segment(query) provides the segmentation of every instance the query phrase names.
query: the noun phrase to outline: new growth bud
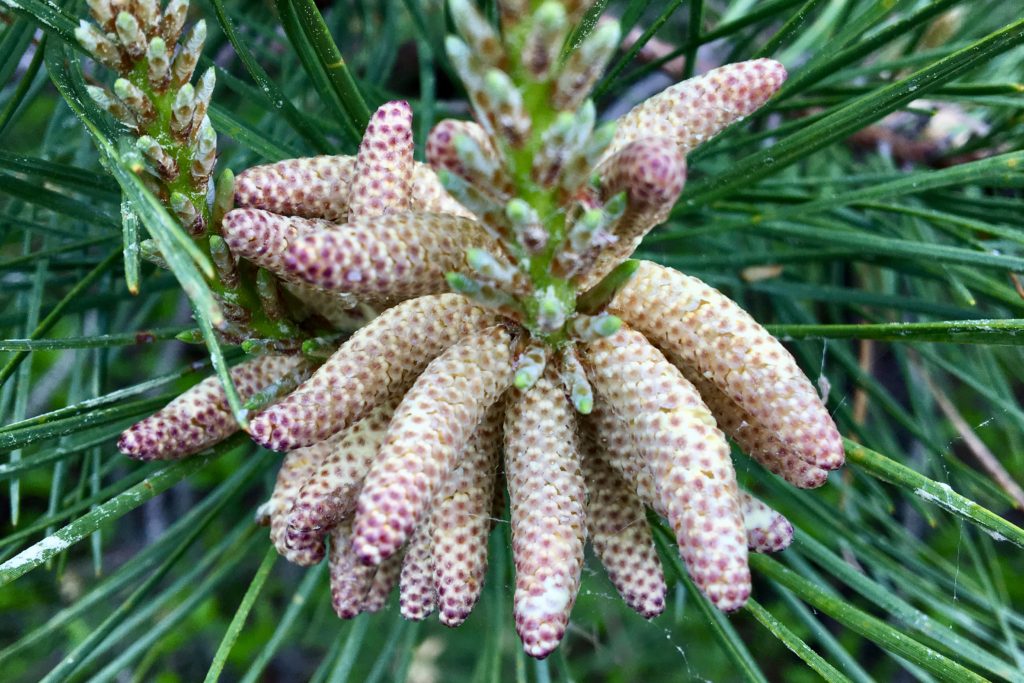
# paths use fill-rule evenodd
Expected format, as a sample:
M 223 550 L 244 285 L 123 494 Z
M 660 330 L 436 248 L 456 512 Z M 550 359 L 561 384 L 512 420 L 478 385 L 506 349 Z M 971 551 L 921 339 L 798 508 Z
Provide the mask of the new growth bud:
M 153 264 L 162 269 L 166 270 L 170 269 L 167 263 L 156 244 L 152 239 L 146 239 L 139 242 L 139 252 L 141 257 L 145 260 Z
M 460 175 L 468 182 L 477 185 L 483 192 L 494 191 L 498 199 L 505 200 L 512 189 L 500 165 L 500 161 L 486 139 L 464 133 L 458 133 L 453 137 L 452 142 L 456 157 L 459 163 Z
M 241 348 L 247 355 L 260 355 L 268 353 L 289 353 L 295 350 L 295 343 L 290 340 L 286 340 L 255 338 L 250 338 L 241 343 Z M 256 398 L 257 404 L 262 403 L 261 398 Z
M 523 46 L 522 65 L 534 80 L 543 81 L 547 79 L 560 54 L 568 28 L 567 16 L 564 6 L 556 0 L 548 0 L 537 9 L 533 16 L 533 24 Z
M 482 286 L 478 281 L 463 274 L 456 272 L 446 274 L 446 280 L 453 291 L 468 297 L 471 297 L 479 292 Z
M 114 8 L 111 0 L 87 0 L 87 4 L 90 10 L 90 13 L 98 25 L 105 31 L 114 31 Z
M 121 57 L 116 45 L 94 25 L 82 19 L 79 25 L 75 30 L 74 34 L 76 38 L 86 51 L 98 61 L 108 67 L 117 70 L 120 66 Z
M 166 87 L 169 81 L 170 71 L 169 54 L 166 41 L 162 38 L 157 36 L 150 41 L 147 53 L 148 71 L 148 75 L 150 83 L 156 90 L 162 92 Z
M 506 206 L 506 214 L 512 223 L 517 226 L 532 223 L 538 223 L 539 221 L 536 213 L 530 205 L 524 200 L 517 198 L 508 202 Z
M 128 12 L 122 11 L 117 16 L 115 22 L 116 33 L 124 49 L 133 60 L 137 59 L 145 53 L 147 46 L 145 34 L 141 28 L 136 17 Z
M 605 234 L 604 230 L 610 222 L 610 216 L 600 209 L 591 209 L 584 212 L 582 216 L 574 223 L 568 234 L 568 244 L 572 251 L 582 253 L 587 250 L 598 241 L 597 236 Z
M 499 0 L 498 4 L 503 28 L 508 31 L 526 15 L 529 8 L 529 4 L 528 0 Z
M 603 155 L 613 140 L 617 126 L 616 122 L 611 121 L 593 130 L 584 142 L 581 151 L 566 162 L 559 185 L 567 196 L 573 196 L 590 180 L 589 175 Z
M 528 278 L 514 266 L 497 258 L 485 250 L 477 248 L 471 248 L 466 251 L 466 257 L 468 265 L 481 278 L 500 288 L 513 293 L 524 294 L 529 291 L 530 285 Z
M 530 131 L 531 123 L 529 115 L 525 109 L 522 93 L 509 76 L 498 68 L 492 68 L 486 72 L 484 79 L 484 93 L 486 97 L 487 105 L 484 109 L 484 113 L 491 121 L 494 130 L 512 147 L 519 147 L 525 142 Z
M 548 234 L 541 224 L 537 213 L 526 201 L 519 198 L 515 198 L 507 203 L 505 209 L 505 214 L 511 224 L 516 241 L 527 253 L 534 254 L 541 252 L 546 246 L 548 241 Z
M 200 125 L 199 133 L 196 137 L 196 144 L 191 168 L 191 172 L 194 183 L 198 186 L 204 185 L 212 172 L 216 159 L 216 133 L 208 117 L 205 117 Z
M 511 253 L 515 252 L 515 238 L 510 225 L 501 210 L 501 205 L 483 191 L 476 185 L 470 183 L 458 175 L 442 167 L 435 174 L 441 186 L 464 207 L 469 210 L 478 221 L 476 225 L 489 234 L 500 243 L 505 250 Z
M 262 307 L 269 317 L 276 320 L 284 319 L 287 314 L 281 295 L 276 277 L 265 269 L 258 269 L 256 280 L 256 290 Z
M 143 124 L 153 119 L 155 112 L 152 103 L 142 90 L 125 78 L 118 78 L 114 84 L 114 94 L 127 105 L 128 108 L 132 110 L 139 122 Z
M 180 192 L 173 192 L 170 197 L 170 206 L 172 210 L 189 233 L 193 235 L 197 235 L 202 234 L 204 227 L 203 217 L 190 199 Z
M 209 239 L 209 245 L 211 258 L 217 271 L 219 279 L 227 286 L 232 288 L 237 287 L 239 281 L 239 277 L 236 265 L 236 260 L 222 237 L 218 235 L 211 235 Z
M 614 141 L 618 128 L 618 121 L 609 121 L 596 129 L 588 141 L 585 151 L 587 162 L 590 168 L 596 167 L 599 161 L 605 157 L 607 151 Z
M 529 121 L 523 109 L 522 96 L 506 74 L 485 61 L 480 54 L 472 51 L 469 46 L 457 37 L 449 35 L 445 40 L 446 51 L 470 98 L 477 121 L 482 125 L 495 143 L 502 139 L 515 146 L 523 141 L 524 131 L 529 129 Z
M 174 60 L 172 70 L 174 81 L 178 84 L 184 84 L 190 81 L 206 38 L 207 30 L 205 20 L 200 20 L 195 25 L 184 42 L 178 55 Z M 172 43 L 168 39 L 168 44 Z
M 627 204 L 626 192 L 620 192 L 609 198 L 602 208 L 591 209 L 585 212 L 569 231 L 569 240 L 573 249 L 583 252 L 592 248 L 598 248 L 615 242 L 617 238 L 608 231 L 609 227 L 616 224 L 625 211 Z
M 213 205 L 213 224 L 220 227 L 223 217 L 234 207 L 235 177 L 233 173 L 230 169 L 225 169 L 220 175 L 216 183 Z
M 583 342 L 589 342 L 614 335 L 622 326 L 622 321 L 619 317 L 606 313 L 601 313 L 595 316 L 579 314 L 570 319 L 569 329 L 574 338 Z
M 557 184 L 572 190 L 584 180 L 589 169 L 585 163 L 585 147 L 593 129 L 596 113 L 593 102 L 588 100 L 577 112 L 562 111 L 542 136 L 540 148 L 535 156 L 532 170 L 534 179 L 545 187 L 551 187 Z M 571 178 L 561 178 L 564 168 L 570 169 Z
M 534 294 L 537 309 L 536 320 L 539 329 L 546 334 L 552 333 L 562 328 L 565 323 L 569 313 L 568 307 L 558 296 L 553 286 L 549 286 Z
M 105 89 L 101 87 L 88 85 L 87 92 L 92 99 L 103 109 L 109 113 L 125 125 L 134 130 L 137 130 L 139 123 L 137 117 L 121 101 L 116 99 Z
M 574 348 L 570 346 L 563 350 L 561 357 L 562 365 L 562 380 L 567 392 L 574 407 L 579 414 L 586 415 L 592 413 L 594 402 L 594 394 L 583 367 L 578 358 Z
M 194 91 L 194 108 L 192 121 L 203 121 L 206 116 L 207 112 L 215 85 L 215 69 L 212 67 L 205 71 L 198 81 Z M 193 141 L 195 138 L 196 129 L 193 124 Z
M 161 21 L 161 32 L 169 51 L 172 51 L 180 36 L 185 22 L 189 6 L 189 0 L 170 0 L 165 9 L 163 17 Z
M 532 387 L 543 373 L 547 362 L 547 352 L 545 344 L 533 341 L 526 348 L 517 359 L 514 368 L 515 373 L 513 383 L 516 388 L 525 391 Z
M 186 83 L 179 90 L 174 99 L 170 124 L 171 130 L 179 140 L 185 139 L 190 132 L 193 124 L 193 115 L 195 111 L 195 89 L 190 83 Z
M 552 106 L 559 110 L 574 110 L 588 94 L 599 76 L 604 70 L 608 61 L 619 44 L 621 31 L 618 21 L 609 21 L 601 24 L 568 58 L 556 82 L 552 95 Z
M 136 146 L 140 152 L 142 152 L 151 163 L 159 176 L 164 180 L 168 182 L 173 181 L 177 177 L 179 170 L 176 162 L 164 149 L 158 142 L 148 135 L 145 135 L 137 139 Z
M 323 360 L 330 357 L 338 348 L 339 339 L 333 336 L 331 337 L 318 337 L 305 340 L 301 346 L 301 350 L 304 355 L 311 358 Z
M 152 34 L 158 27 L 160 17 L 159 4 L 158 0 L 135 0 L 135 13 L 138 20 L 140 21 L 143 32 L 147 34 Z
M 522 314 L 518 301 L 511 295 L 491 285 L 457 272 L 450 272 L 444 276 L 451 290 L 481 305 L 495 310 L 516 320 L 521 320 Z
M 463 36 L 472 52 L 488 64 L 492 66 L 500 66 L 505 58 L 504 52 L 500 40 L 489 22 L 479 12 L 471 0 L 450 0 L 451 17 L 458 32 Z
M 609 228 L 620 218 L 625 208 L 625 192 L 613 196 L 606 204 L 604 208 L 596 208 L 587 210 L 573 223 L 568 232 L 567 239 L 562 251 L 556 257 L 556 262 L 566 277 L 571 277 L 592 266 L 600 251 L 604 248 L 614 244 L 618 241 L 618 237 L 610 232 Z

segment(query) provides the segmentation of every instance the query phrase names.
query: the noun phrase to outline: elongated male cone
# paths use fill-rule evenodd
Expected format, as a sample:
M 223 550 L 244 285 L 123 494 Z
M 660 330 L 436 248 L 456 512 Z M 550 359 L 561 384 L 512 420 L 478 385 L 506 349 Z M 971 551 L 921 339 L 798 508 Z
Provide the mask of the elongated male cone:
M 551 653 L 563 638 L 578 591 L 584 554 L 585 524 L 585 488 L 576 436 L 575 413 L 563 391 L 554 364 L 548 364 L 544 374 L 530 389 L 510 396 L 505 422 L 505 467 L 511 505 L 511 527 L 515 571 L 514 618 L 525 652 L 541 659 Z
M 213 376 L 205 379 L 173 400 L 163 409 L 128 428 L 118 439 L 118 448 L 123 453 L 138 460 L 163 460 L 184 458 L 217 443 L 239 429 L 227 401 L 227 396 L 218 377 Z M 296 369 L 304 362 L 302 357 L 267 355 L 240 364 L 229 372 L 243 401 Z
M 399 600 L 400 612 L 405 619 L 420 621 L 430 615 L 437 608 L 437 596 L 433 582 L 433 570 L 436 559 L 432 541 L 432 529 L 428 519 L 417 527 L 403 559 L 399 582 L 400 596 Z
M 646 517 L 644 503 L 630 484 L 608 462 L 606 450 L 600 445 L 591 425 L 584 425 L 581 443 L 583 455 L 582 463 L 588 492 L 587 507 L 587 526 L 590 540 L 611 581 L 627 604 L 645 618 L 652 618 L 663 612 L 667 589 L 661 564 Z
M 778 475 L 798 488 L 814 488 L 824 484 L 828 476 L 828 471 L 803 460 L 770 430 L 760 423 L 734 401 L 712 380 L 702 374 L 693 367 L 675 359 L 669 353 L 669 358 L 698 390 L 703 400 L 714 416 L 720 428 L 736 442 L 742 450 L 771 472 Z
M 376 567 L 370 587 L 361 606 L 362 611 L 370 613 L 380 611 L 385 605 L 389 595 L 399 580 L 404 557 L 404 551 L 393 555 L 383 562 L 380 566 Z
M 396 101 L 384 104 L 375 112 L 368 123 L 359 148 L 350 196 L 349 209 L 354 217 L 367 217 L 411 209 L 411 190 L 413 162 L 412 111 L 407 101 Z
M 392 396 L 376 407 L 365 417 L 346 429 L 313 446 L 327 445 L 327 452 L 305 481 L 297 494 L 288 519 L 288 546 L 294 545 L 295 539 L 310 536 L 322 537 L 327 530 L 354 512 L 356 498 L 371 464 L 387 432 L 388 425 L 401 397 Z
M 659 208 L 662 221 L 682 190 L 686 179 L 685 157 L 671 145 L 671 138 L 647 137 L 635 141 L 624 147 L 605 163 L 600 170 L 603 197 L 605 201 L 625 190 L 629 206 Z
M 624 147 L 600 167 L 603 200 L 607 202 L 620 193 L 626 192 L 626 211 L 609 227 L 616 240 L 601 250 L 595 262 L 580 278 L 580 287 L 585 290 L 597 283 L 636 250 L 644 236 L 652 229 L 667 219 L 685 184 L 687 167 L 683 153 L 673 145 L 671 139 L 651 137 L 634 141 Z
M 668 513 L 657 493 L 657 489 L 648 464 L 636 449 L 631 428 L 599 401 L 594 412 L 587 418 L 585 427 L 593 431 L 595 443 L 602 452 L 606 461 L 643 503 L 651 507 L 660 515 L 668 517 Z M 741 490 L 738 495 L 745 528 L 748 548 L 756 553 L 776 552 L 789 546 L 793 537 L 793 527 L 786 518 L 746 492 Z
M 351 549 L 351 519 L 347 519 L 330 530 L 330 549 L 328 557 L 328 565 L 332 602 L 335 613 L 342 619 L 350 619 L 356 617 L 363 611 L 363 607 L 378 568 L 361 564 Z
M 257 208 L 284 215 L 291 215 L 308 218 L 321 218 L 334 221 L 342 221 L 348 216 L 348 201 L 356 160 L 350 156 L 319 156 L 293 159 L 249 168 L 235 178 L 235 206 L 242 208 Z
M 250 431 L 254 441 L 274 450 L 288 450 L 320 441 L 367 415 L 374 406 L 401 387 L 406 386 L 439 354 L 471 330 L 476 329 L 494 319 L 490 314 L 458 295 L 446 294 L 413 299 L 389 309 L 352 336 L 298 389 L 251 420 Z
M 609 409 L 632 428 L 634 445 L 646 462 L 655 483 L 656 493 L 674 531 L 681 554 L 694 581 L 718 608 L 728 612 L 742 607 L 750 593 L 750 575 L 747 563 L 747 547 L 735 474 L 726 441 L 696 390 L 664 356 L 636 331 L 623 327 L 616 335 L 587 344 L 584 357 L 598 400 L 606 401 Z
M 469 616 L 481 593 L 487 566 L 487 540 L 491 525 L 490 511 L 494 497 L 499 452 L 501 444 L 501 426 L 504 416 L 504 404 L 500 401 L 493 405 L 473 432 L 438 494 L 431 513 L 434 556 L 434 588 L 437 594 L 440 621 L 448 627 L 458 626 Z
M 794 530 L 789 520 L 760 500 L 746 492 L 740 492 L 740 498 L 749 547 L 752 551 L 763 553 L 779 552 L 789 546 L 793 539 Z
M 556 109 L 564 111 L 574 109 L 585 99 L 619 45 L 621 30 L 618 21 L 610 20 L 600 24 L 568 57 L 558 77 L 552 92 L 552 104 Z
M 593 437 L 596 443 L 602 450 L 609 465 L 622 476 L 642 501 L 660 515 L 667 518 L 668 513 L 660 498 L 652 475 L 645 459 L 638 451 L 630 426 L 613 412 L 606 401 L 598 400 L 593 411 L 584 421 L 584 426 L 593 431 Z
M 222 221 L 221 234 L 233 254 L 244 258 L 288 281 L 300 284 L 306 284 L 304 280 L 291 272 L 286 264 L 286 255 L 291 244 L 302 237 L 320 232 L 339 229 L 336 225 L 325 220 L 281 215 L 264 210 L 252 208 L 236 208 L 227 213 Z
M 238 175 L 235 182 L 235 205 L 240 208 L 257 208 L 284 215 L 325 219 L 341 223 L 347 219 L 350 213 L 349 204 L 357 157 L 349 156 L 317 156 L 292 159 L 250 168 Z M 468 217 L 468 212 L 445 191 L 431 167 L 414 161 L 410 188 L 411 206 L 422 211 L 437 213 L 451 213 Z
M 373 463 L 358 499 L 353 544 L 356 553 L 365 564 L 377 564 L 394 553 L 408 538 L 425 513 L 473 431 L 487 410 L 512 382 L 510 336 L 503 327 L 495 326 L 468 335 L 429 364 L 403 399 L 390 423 L 386 439 Z
M 844 463 L 844 452 L 841 436 L 817 392 L 786 349 L 768 332 L 734 302 L 700 280 L 644 260 L 631 280 L 618 292 L 608 309 L 641 332 L 657 345 L 712 381 L 759 425 L 769 430 L 783 444 L 807 463 L 824 470 L 836 469 Z
M 728 126 L 746 117 L 761 107 L 781 86 L 787 75 L 784 65 L 770 59 L 756 59 L 750 61 L 728 64 L 674 85 L 639 104 L 620 118 L 613 141 L 604 156 L 610 156 L 634 140 L 649 137 L 667 137 L 675 140 L 684 155 Z
M 303 544 L 293 543 L 294 548 L 289 546 L 287 533 L 289 516 L 301 487 L 318 466 L 330 450 L 332 445 L 328 440 L 311 446 L 290 451 L 285 457 L 278 472 L 273 491 L 266 508 L 270 524 L 270 540 L 280 554 L 289 561 L 302 566 L 307 566 L 318 563 L 323 555 L 324 548 L 320 537 L 308 537 Z
M 284 254 L 285 275 L 328 290 L 378 297 L 405 297 L 441 293 L 448 289 L 444 273 L 465 268 L 465 251 L 473 246 L 496 252 L 500 247 L 475 221 L 453 215 L 410 212 L 389 214 L 375 217 L 354 218 L 339 228 L 319 229 L 292 240 Z

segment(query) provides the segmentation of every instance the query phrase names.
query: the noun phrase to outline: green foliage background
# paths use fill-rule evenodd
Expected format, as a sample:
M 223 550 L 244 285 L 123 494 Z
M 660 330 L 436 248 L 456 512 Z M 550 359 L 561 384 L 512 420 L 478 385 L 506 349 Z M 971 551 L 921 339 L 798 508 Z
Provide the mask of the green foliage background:
M 551 660 L 537 663 L 522 656 L 510 621 L 511 573 L 506 524 L 496 525 L 485 597 L 462 629 L 402 622 L 395 608 L 343 624 L 331 612 L 323 568 L 306 571 L 279 562 L 252 516 L 269 493 L 280 457 L 235 438 L 205 456 L 172 465 L 131 463 L 112 447 L 117 433 L 211 371 L 206 349 L 173 341 L 192 321 L 175 275 L 143 265 L 138 297 L 125 289 L 121 197 L 152 234 L 171 220 L 139 187 L 119 152 L 119 131 L 79 95 L 83 82 L 108 77 L 83 58 L 70 35 L 86 3 L 6 0 L 0 10 L 0 346 L 0 498 L 0 669 L 3 679 L 195 681 L 206 675 L 231 680 L 815 680 L 1022 680 L 1024 532 L 1010 482 L 1024 478 L 1024 407 L 1020 403 L 1024 302 L 1010 276 L 1023 271 L 1024 19 L 1013 1 L 701 0 L 598 2 L 590 19 L 606 10 L 668 43 L 693 66 L 699 53 L 710 65 L 772 55 L 790 68 L 790 81 L 766 109 L 691 155 L 691 178 L 670 222 L 647 239 L 640 254 L 704 278 L 736 299 L 790 343 L 811 378 L 827 377 L 829 405 L 849 442 L 849 465 L 819 491 L 790 490 L 738 455 L 740 481 L 785 513 L 799 530 L 793 547 L 776 558 L 754 558 L 755 602 L 726 619 L 694 592 L 668 545 L 664 563 L 673 588 L 666 613 L 649 623 L 626 610 L 596 563 L 589 563 L 569 636 Z M 320 4 L 329 35 L 313 30 L 321 18 L 312 0 L 197 0 L 191 14 L 211 23 L 205 56 L 219 68 L 212 118 L 221 138 L 220 169 L 318 153 L 353 153 L 364 116 L 360 106 L 403 97 L 413 103 L 419 145 L 435 120 L 467 111 L 440 48 L 447 22 L 439 1 L 345 0 Z M 904 163 L 886 148 L 850 144 L 848 137 L 896 110 L 921 111 L 921 98 L 956 105 L 988 129 L 927 165 Z M 599 106 L 627 102 L 661 64 L 634 60 L 639 47 L 619 54 L 600 88 Z M 775 278 L 749 279 L 745 267 L 783 265 Z M 935 20 L 960 16 L 949 36 L 934 42 Z M 997 477 L 976 458 L 987 450 L 1005 471 Z M 348 68 L 331 68 L 335 49 Z

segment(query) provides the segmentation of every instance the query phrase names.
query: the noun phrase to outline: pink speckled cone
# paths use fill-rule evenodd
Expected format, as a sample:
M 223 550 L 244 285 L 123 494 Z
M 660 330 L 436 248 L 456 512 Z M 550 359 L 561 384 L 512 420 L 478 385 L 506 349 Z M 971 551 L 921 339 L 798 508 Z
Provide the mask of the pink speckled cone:
M 631 428 L 636 450 L 645 461 L 652 475 L 660 505 L 666 512 L 691 578 L 717 607 L 727 612 L 741 608 L 750 594 L 750 575 L 747 563 L 747 548 L 736 480 L 727 442 L 696 390 L 671 363 L 639 333 L 624 327 L 616 335 L 587 344 L 584 357 L 597 397 Z
M 583 560 L 586 517 L 584 506 L 585 488 L 577 442 L 574 410 L 565 395 L 552 363 L 531 389 L 510 395 L 505 422 L 505 466 L 510 499 L 513 553 L 516 575 L 513 613 L 517 630 L 527 654 L 541 659 L 551 653 L 563 638 L 578 591 Z
M 687 367 L 709 379 L 755 423 L 770 431 L 786 448 L 810 465 L 823 470 L 837 469 L 844 463 L 844 451 L 840 434 L 817 392 L 786 349 L 769 333 L 733 301 L 699 280 L 668 268 L 644 261 L 632 278 L 613 299 L 608 310 L 622 318 Z
M 390 308 L 351 337 L 310 378 L 291 394 L 252 419 L 250 428 L 254 441 L 274 450 L 288 450 L 315 443 L 328 437 L 368 414 L 376 405 L 400 388 L 407 386 L 417 377 L 432 359 L 469 332 L 493 320 L 494 316 L 458 295 L 446 294 L 413 299 Z
M 365 564 L 377 564 L 396 552 L 411 535 L 454 465 L 455 459 L 486 412 L 512 381 L 510 338 L 504 327 L 494 326 L 467 336 L 436 359 L 426 368 L 403 399 L 390 423 L 387 436 L 370 470 L 358 499 L 353 542 L 355 552 Z
M 227 397 L 218 377 L 213 376 L 205 379 L 176 398 L 161 410 L 133 425 L 123 432 L 118 441 L 118 448 L 122 453 L 139 460 L 165 460 L 185 458 L 219 442 L 239 429 L 228 406 Z M 297 356 L 264 355 L 245 362 L 231 369 L 230 374 L 243 401 L 304 365 L 304 360 Z
M 635 140 L 651 137 L 667 137 L 675 140 L 684 155 L 732 124 L 741 120 L 761 107 L 781 86 L 787 76 L 784 66 L 779 62 L 769 59 L 756 59 L 750 61 L 728 64 L 674 85 L 644 101 L 620 118 L 613 141 L 605 154 L 610 156 Z
M 431 515 L 433 531 L 434 565 L 434 587 L 438 596 L 439 617 L 442 623 L 451 627 L 461 624 L 470 614 L 480 595 L 487 567 L 487 543 L 492 524 L 490 515 L 494 497 L 505 404 L 499 401 L 488 412 L 474 431 L 437 496 Z
M 589 538 L 611 581 L 627 604 L 645 618 L 653 618 L 664 610 L 667 589 L 660 560 L 647 522 L 644 503 L 630 484 L 611 465 L 591 426 L 587 425 L 582 431 L 583 437 L 581 441 L 583 469 L 588 493 L 587 508 L 587 526 Z

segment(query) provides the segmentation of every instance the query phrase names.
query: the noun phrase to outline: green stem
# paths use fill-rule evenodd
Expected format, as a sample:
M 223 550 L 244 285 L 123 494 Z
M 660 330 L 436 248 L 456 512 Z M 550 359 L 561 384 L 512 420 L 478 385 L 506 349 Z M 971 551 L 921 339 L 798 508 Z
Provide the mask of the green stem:
M 506 153 L 515 189 L 515 195 L 530 205 L 547 229 L 548 241 L 544 251 L 531 257 L 528 272 L 534 291 L 538 292 L 551 287 L 558 299 L 570 314 L 576 310 L 576 288 L 569 280 L 552 276 L 551 266 L 566 237 L 565 213 L 560 204 L 557 188 L 545 188 L 538 185 L 532 178 L 533 161 L 542 146 L 542 136 L 560 114 L 550 104 L 553 88 L 552 80 L 536 81 L 530 78 L 520 59 L 530 23 L 525 20 L 506 36 L 505 47 L 509 62 L 509 76 L 522 94 L 524 109 L 531 121 L 531 135 L 519 149 L 507 148 Z M 553 346 L 563 345 L 569 339 L 563 329 L 551 335 L 540 333 L 537 322 L 537 301 L 527 297 L 521 304 L 527 315 L 526 326 L 537 336 Z
M 213 661 L 205 679 L 207 683 L 215 682 L 219 679 L 230 653 L 240 634 L 246 620 L 261 591 L 278 556 L 276 548 L 270 545 L 226 632 L 214 657 Z
M 906 659 L 934 673 L 945 681 L 984 681 L 985 679 L 954 661 L 935 651 L 886 623 L 855 607 L 821 587 L 809 581 L 765 555 L 751 554 L 749 559 L 751 567 L 794 593 L 813 607 L 821 611 L 853 631 L 877 643 L 886 650 Z
M 103 524 L 114 521 L 202 468 L 215 458 L 238 446 L 239 440 L 232 438 L 216 448 L 215 454 L 170 463 L 162 467 L 152 475 L 51 535 L 47 537 L 0 565 L 0 586 L 10 583 L 48 560 L 55 555 L 88 536 Z
M 908 490 L 923 499 L 939 506 L 956 515 L 969 520 L 980 526 L 995 539 L 1008 541 L 1024 549 L 1024 530 L 971 500 L 956 492 L 946 484 L 934 481 L 903 465 L 848 439 L 844 439 L 847 458 L 849 462 L 873 476 Z

